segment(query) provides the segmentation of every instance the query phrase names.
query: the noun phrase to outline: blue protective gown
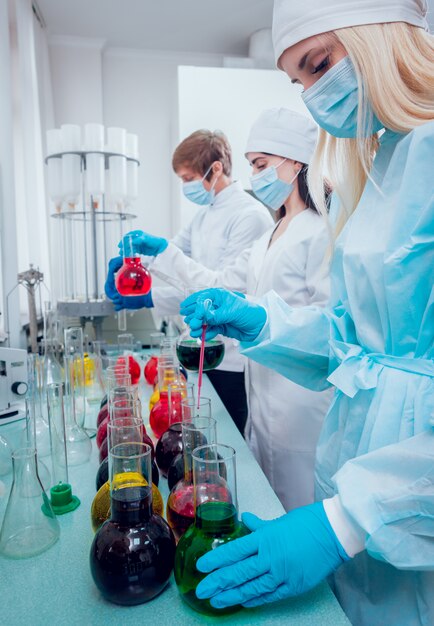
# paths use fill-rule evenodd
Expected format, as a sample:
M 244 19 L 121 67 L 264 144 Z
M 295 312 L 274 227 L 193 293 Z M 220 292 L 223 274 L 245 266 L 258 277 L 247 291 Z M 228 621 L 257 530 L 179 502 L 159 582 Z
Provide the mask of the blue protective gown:
M 429 122 L 404 135 L 386 131 L 381 140 L 372 171 L 373 182 L 368 181 L 359 204 L 337 240 L 331 269 L 332 295 L 327 309 L 312 307 L 292 310 L 272 291 L 261 300 L 268 313 L 267 324 L 255 342 L 242 344 L 244 354 L 309 388 L 320 390 L 335 384 L 336 392 L 325 421 L 317 450 L 316 477 L 316 498 L 323 499 L 339 493 L 343 508 L 366 533 L 365 550 L 340 568 L 334 577 L 335 591 L 352 624 L 367 626 L 434 626 L 434 212 L 434 122 Z

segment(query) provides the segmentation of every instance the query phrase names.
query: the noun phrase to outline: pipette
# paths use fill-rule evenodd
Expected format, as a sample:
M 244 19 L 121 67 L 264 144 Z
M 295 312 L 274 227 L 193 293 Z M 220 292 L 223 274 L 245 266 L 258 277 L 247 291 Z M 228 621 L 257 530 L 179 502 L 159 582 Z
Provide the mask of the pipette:
M 202 327 L 201 343 L 200 350 L 199 366 L 198 375 L 198 400 L 197 409 L 201 408 L 200 407 L 200 402 L 202 382 L 203 375 L 204 355 L 206 338 L 207 324 L 205 323 Z M 213 302 L 209 299 L 207 299 L 203 302 L 204 314 L 205 316 Z

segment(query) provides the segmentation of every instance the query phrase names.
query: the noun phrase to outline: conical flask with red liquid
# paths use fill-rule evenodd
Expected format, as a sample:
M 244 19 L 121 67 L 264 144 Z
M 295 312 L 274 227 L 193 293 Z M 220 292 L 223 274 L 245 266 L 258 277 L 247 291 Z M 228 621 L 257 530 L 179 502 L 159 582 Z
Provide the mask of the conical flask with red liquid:
M 146 602 L 157 596 L 167 585 L 173 568 L 175 549 L 175 540 L 172 532 L 166 521 L 154 512 L 152 507 L 151 448 L 145 444 L 127 442 L 113 446 L 110 451 L 110 475 L 111 517 L 96 532 L 90 552 L 90 568 L 94 582 L 105 599 L 111 602 L 122 605 L 134 605 Z
M 235 450 L 227 445 L 215 444 L 201 446 L 195 449 L 192 454 L 193 466 L 194 501 L 195 517 L 194 522 L 179 539 L 175 559 L 175 580 L 183 600 L 196 611 L 211 615 L 228 613 L 238 610 L 240 606 L 231 607 L 227 609 L 214 609 L 208 600 L 199 600 L 196 595 L 197 584 L 206 576 L 196 568 L 197 560 L 203 555 L 219 546 L 246 535 L 250 532 L 238 518 L 236 478 Z
M 179 540 L 182 535 L 193 522 L 195 517 L 194 500 L 194 490 L 192 466 L 192 458 L 193 450 L 200 446 L 208 444 L 214 444 L 217 442 L 216 433 L 216 420 L 209 417 L 202 417 L 199 415 L 194 417 L 189 421 L 181 422 L 182 434 L 184 469 L 184 477 L 172 488 L 167 501 L 166 516 L 167 520 L 173 531 L 176 539 Z
M 151 291 L 152 283 L 151 275 L 148 269 L 141 263 L 140 254 L 134 251 L 133 237 L 127 234 L 123 239 L 123 264 L 117 273 L 115 279 L 115 286 L 120 295 L 125 296 L 135 296 L 146 295 Z

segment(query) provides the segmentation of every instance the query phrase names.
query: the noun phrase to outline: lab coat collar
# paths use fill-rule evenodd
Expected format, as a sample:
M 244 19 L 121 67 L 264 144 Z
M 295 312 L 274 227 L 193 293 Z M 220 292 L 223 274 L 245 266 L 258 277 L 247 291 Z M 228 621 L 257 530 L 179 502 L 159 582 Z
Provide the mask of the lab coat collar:
M 221 208 L 231 196 L 234 192 L 243 191 L 242 185 L 240 181 L 234 181 L 225 188 L 215 196 L 213 203 L 209 204 L 210 208 L 215 209 Z

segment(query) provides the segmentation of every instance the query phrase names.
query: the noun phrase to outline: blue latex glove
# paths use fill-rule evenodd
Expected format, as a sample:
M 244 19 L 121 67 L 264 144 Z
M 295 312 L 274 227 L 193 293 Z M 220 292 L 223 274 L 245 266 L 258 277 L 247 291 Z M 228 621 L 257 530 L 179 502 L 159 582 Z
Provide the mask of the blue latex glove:
M 197 597 L 201 599 L 210 598 L 211 605 L 218 609 L 238 604 L 248 608 L 298 595 L 311 589 L 333 572 L 349 558 L 336 536 L 327 518 L 322 502 L 318 502 L 292 511 L 281 517 L 271 521 L 265 521 L 248 512 L 242 516 L 243 521 L 253 533 L 208 552 L 197 561 L 198 570 L 205 573 L 212 572 L 201 581 L 196 590 Z
M 123 263 L 123 259 L 120 255 L 110 260 L 108 267 L 108 272 L 105 284 L 105 292 L 107 296 L 114 304 L 115 310 L 119 311 L 123 309 L 129 309 L 134 310 L 142 308 L 153 308 L 152 292 L 142 296 L 130 296 L 126 297 L 120 295 L 115 286 L 115 274 L 121 267 Z
M 124 241 L 127 237 L 132 237 L 132 253 L 137 253 L 148 256 L 156 256 L 164 251 L 168 247 L 168 242 L 166 239 L 157 237 L 140 230 L 134 230 L 127 233 L 118 245 L 121 254 L 123 257 Z
M 191 337 L 201 337 L 202 327 L 205 322 L 208 326 L 206 338 L 211 339 L 218 334 L 244 341 L 253 341 L 260 333 L 267 319 L 266 311 L 263 307 L 248 301 L 245 297 L 223 289 L 213 288 L 193 293 L 181 303 L 180 311 L 185 317 L 185 322 L 191 327 Z M 211 300 L 212 305 L 207 309 L 203 306 L 204 300 Z

